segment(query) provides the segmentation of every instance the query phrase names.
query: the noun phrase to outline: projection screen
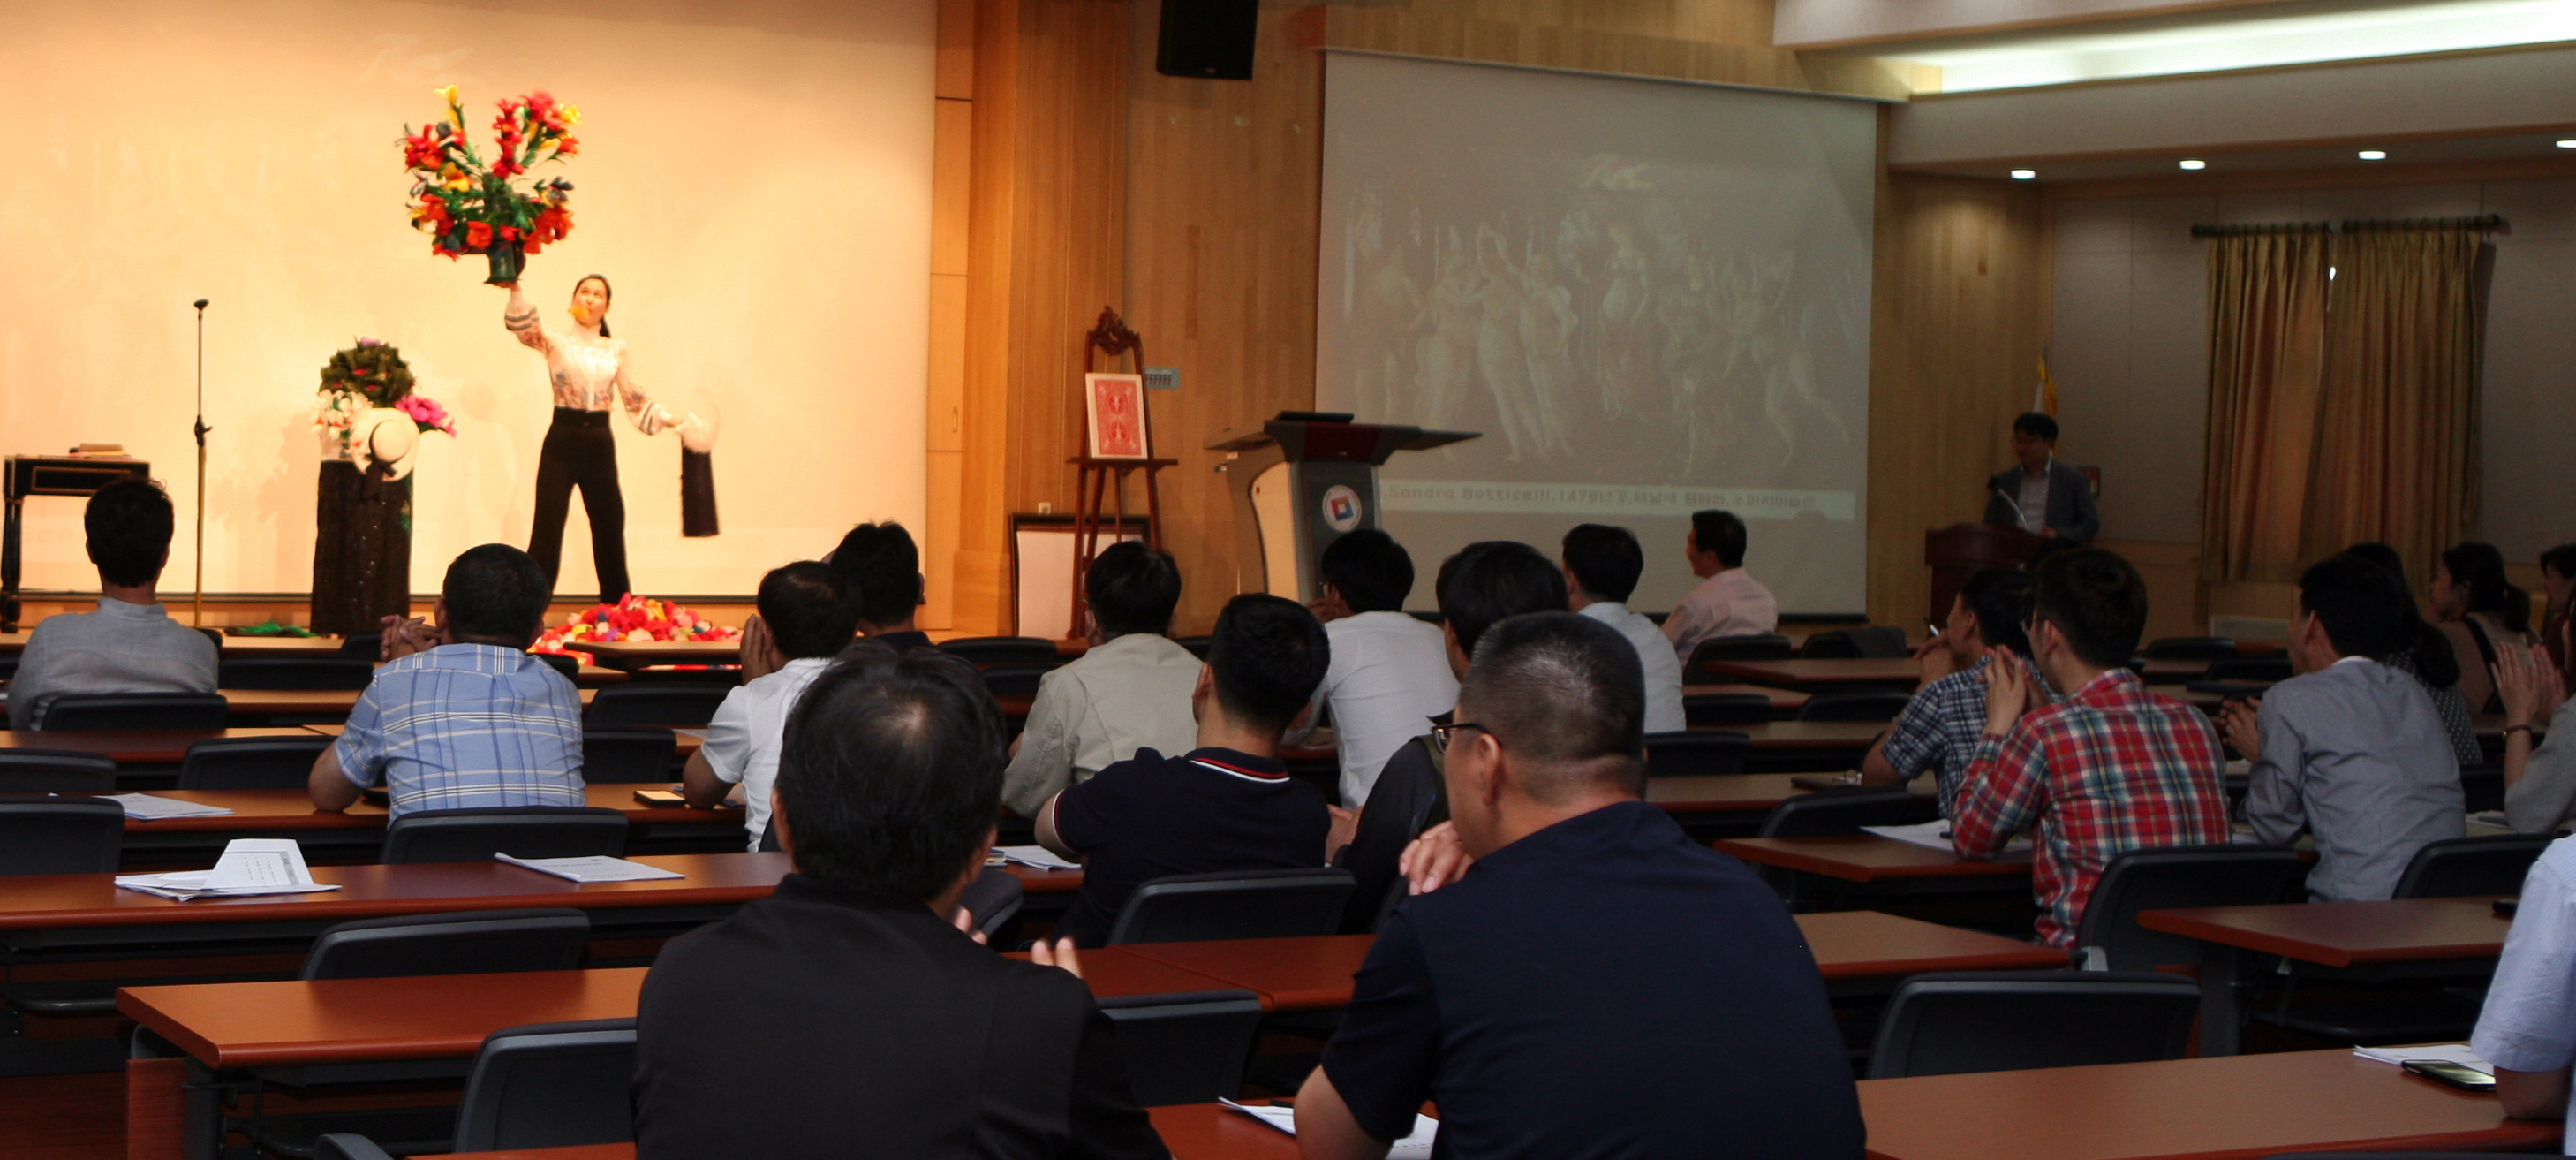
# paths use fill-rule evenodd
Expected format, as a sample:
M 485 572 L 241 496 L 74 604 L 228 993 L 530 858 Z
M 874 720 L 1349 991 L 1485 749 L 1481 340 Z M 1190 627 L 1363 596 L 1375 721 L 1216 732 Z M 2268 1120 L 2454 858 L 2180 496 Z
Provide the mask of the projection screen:
M 1682 551 L 1690 511 L 1723 507 L 1747 519 L 1751 535 L 1746 567 L 1792 612 L 1857 612 L 1865 606 L 1868 333 L 1876 110 L 1866 101 L 1336 52 L 1327 61 L 1320 251 L 1317 407 L 1374 421 L 1483 432 L 1482 438 L 1440 450 L 1396 455 L 1380 476 L 1383 526 L 1412 552 L 1419 578 L 1409 605 L 1431 608 L 1436 563 L 1468 541 L 1527 540 L 1554 558 L 1564 531 L 1583 521 L 1625 525 L 1643 540 L 1648 564 L 1631 606 L 1666 610 L 1695 583 Z

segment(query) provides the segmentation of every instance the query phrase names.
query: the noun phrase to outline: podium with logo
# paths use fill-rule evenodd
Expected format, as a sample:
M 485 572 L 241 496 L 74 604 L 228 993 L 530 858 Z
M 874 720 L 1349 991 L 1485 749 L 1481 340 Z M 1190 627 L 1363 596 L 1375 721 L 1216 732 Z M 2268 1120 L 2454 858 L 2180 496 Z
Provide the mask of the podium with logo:
M 1381 526 L 1377 469 L 1397 452 L 1432 449 L 1478 437 L 1478 433 L 1428 430 L 1411 426 L 1355 423 L 1349 413 L 1285 411 L 1258 426 L 1224 432 L 1205 445 L 1228 454 L 1216 469 L 1229 475 L 1237 534 L 1237 591 L 1270 593 L 1307 602 L 1321 595 L 1317 563 L 1324 548 L 1348 532 Z

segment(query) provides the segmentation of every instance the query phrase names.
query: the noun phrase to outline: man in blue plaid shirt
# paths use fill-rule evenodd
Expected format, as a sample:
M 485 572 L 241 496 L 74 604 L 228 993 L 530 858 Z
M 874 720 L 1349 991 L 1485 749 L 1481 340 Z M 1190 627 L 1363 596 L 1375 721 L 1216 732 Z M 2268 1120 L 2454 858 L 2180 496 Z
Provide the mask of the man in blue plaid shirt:
M 339 811 L 358 800 L 364 788 L 385 785 L 395 819 L 413 811 L 488 807 L 584 805 L 581 703 L 570 680 L 526 651 L 541 632 L 551 588 L 533 559 L 515 547 L 488 543 L 459 555 L 444 577 L 434 625 L 415 619 L 386 626 L 383 664 L 356 703 L 338 742 L 317 759 L 307 787 L 318 810 Z
M 1987 646 L 2002 646 L 2026 658 L 2031 650 L 2023 627 L 2031 610 L 2033 582 L 2028 574 L 2008 568 L 1988 568 L 1973 575 L 1954 600 L 1943 635 L 1927 640 L 1917 651 L 1925 682 L 1899 717 L 1863 760 L 1861 784 L 1878 787 L 1902 785 L 1928 770 L 1935 771 L 1940 814 L 1950 819 L 1963 775 L 1972 760 L 1987 719 L 1984 670 Z

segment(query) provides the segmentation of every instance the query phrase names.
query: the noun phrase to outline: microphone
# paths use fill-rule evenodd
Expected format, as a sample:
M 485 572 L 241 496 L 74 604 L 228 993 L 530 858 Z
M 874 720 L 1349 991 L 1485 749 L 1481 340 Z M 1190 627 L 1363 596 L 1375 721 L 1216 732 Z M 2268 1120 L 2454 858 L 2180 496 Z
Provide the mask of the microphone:
M 193 306 L 197 311 L 202 311 L 209 305 L 209 300 L 202 298 L 194 301 Z
M 2027 524 L 2026 514 L 2013 496 L 2000 486 L 1992 486 L 1990 490 L 1992 494 L 2002 498 L 2012 510 L 2017 524 Z

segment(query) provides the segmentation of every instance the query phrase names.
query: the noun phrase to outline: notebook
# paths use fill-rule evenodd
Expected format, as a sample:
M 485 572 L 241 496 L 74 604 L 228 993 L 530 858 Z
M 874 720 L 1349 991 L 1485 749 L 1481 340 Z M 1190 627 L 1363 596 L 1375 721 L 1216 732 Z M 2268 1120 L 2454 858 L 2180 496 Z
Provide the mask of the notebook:
M 1418 1113 L 1414 1129 L 1409 1135 L 1395 1142 L 1387 1154 L 1390 1158 L 1426 1158 L 1430 1156 L 1438 1125 L 1436 1120 Z M 1293 1107 L 1276 1105 L 1264 1106 L 1244 1105 L 1228 1099 L 1219 1099 L 1221 1104 L 1292 1136 L 1296 1133 Z
M 619 858 L 600 855 L 572 857 L 525 859 L 502 853 L 495 853 L 495 860 L 579 883 L 589 883 L 678 879 L 687 877 L 681 873 Z

